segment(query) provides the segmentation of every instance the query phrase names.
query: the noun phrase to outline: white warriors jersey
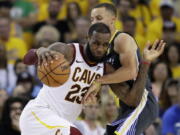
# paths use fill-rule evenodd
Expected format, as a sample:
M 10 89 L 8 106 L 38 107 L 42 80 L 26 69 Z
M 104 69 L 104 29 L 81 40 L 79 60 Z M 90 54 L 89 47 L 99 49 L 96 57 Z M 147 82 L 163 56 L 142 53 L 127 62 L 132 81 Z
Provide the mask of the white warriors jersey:
M 82 108 L 82 104 L 81 103 L 84 96 L 92 82 L 96 79 L 103 75 L 104 71 L 104 65 L 103 63 L 99 63 L 96 65 L 89 65 L 84 58 L 83 53 L 83 47 L 78 44 L 74 44 L 73 46 L 75 51 L 74 59 L 70 67 L 70 75 L 67 81 L 62 85 L 58 87 L 50 87 L 46 85 L 44 85 L 36 99 L 35 98 L 36 103 L 43 105 L 43 104 L 46 105 L 60 116 L 67 120 L 71 122 L 74 122 L 81 112 Z

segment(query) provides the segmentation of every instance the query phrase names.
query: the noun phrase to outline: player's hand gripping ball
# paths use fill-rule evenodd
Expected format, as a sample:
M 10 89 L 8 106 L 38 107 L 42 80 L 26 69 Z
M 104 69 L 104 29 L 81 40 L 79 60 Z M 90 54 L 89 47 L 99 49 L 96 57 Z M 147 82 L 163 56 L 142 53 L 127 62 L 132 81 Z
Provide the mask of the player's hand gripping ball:
M 38 76 L 42 83 L 43 83 L 49 86 L 50 87 L 56 87 L 60 86 L 65 83 L 68 79 L 70 74 L 70 67 L 69 63 L 64 57 L 64 55 L 60 54 L 59 54 L 57 58 L 52 61 L 47 61 L 47 63 L 43 62 L 38 66 L 38 71 L 37 69 Z

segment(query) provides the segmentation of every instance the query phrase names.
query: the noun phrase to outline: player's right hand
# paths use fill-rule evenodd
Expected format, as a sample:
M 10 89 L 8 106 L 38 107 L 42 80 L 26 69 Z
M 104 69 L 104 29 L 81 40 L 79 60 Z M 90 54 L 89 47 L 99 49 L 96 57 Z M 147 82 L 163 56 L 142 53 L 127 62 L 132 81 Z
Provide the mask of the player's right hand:
M 149 41 L 148 44 L 147 42 L 145 49 L 143 51 L 143 59 L 146 61 L 151 62 L 157 58 L 163 53 L 166 43 L 162 40 L 161 41 L 157 40 L 153 43 L 152 47 Z
M 101 84 L 96 82 L 95 80 L 91 85 L 88 91 L 82 101 L 84 101 L 81 103 L 86 104 L 93 104 L 97 102 L 97 98 L 96 97 L 101 88 Z
M 55 51 L 53 51 L 47 48 L 41 47 L 38 49 L 37 49 L 36 53 L 38 57 L 38 65 L 41 65 L 43 62 L 46 66 L 48 63 L 49 62 L 53 63 L 53 59 L 54 61 L 56 58 L 56 60 L 61 57 L 64 57 L 64 55 L 62 55 L 62 54 Z
M 92 95 L 90 95 L 90 97 L 89 95 L 87 99 L 82 101 L 82 104 L 85 105 L 92 105 L 97 104 L 98 100 L 96 96 Z

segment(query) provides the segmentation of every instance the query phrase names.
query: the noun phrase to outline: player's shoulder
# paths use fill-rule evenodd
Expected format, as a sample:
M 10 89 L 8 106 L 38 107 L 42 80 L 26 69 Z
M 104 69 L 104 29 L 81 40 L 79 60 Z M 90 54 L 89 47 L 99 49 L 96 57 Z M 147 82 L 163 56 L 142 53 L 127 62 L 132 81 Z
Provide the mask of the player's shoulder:
M 70 51 L 75 53 L 78 48 L 79 51 L 82 45 L 78 43 L 68 43 L 67 46 L 68 47 Z
M 130 35 L 126 33 L 122 33 L 118 34 L 114 41 L 115 47 L 114 45 L 115 49 L 115 50 L 119 50 L 123 52 L 127 50 L 137 50 L 137 46 L 135 41 L 133 37 Z
M 66 44 L 68 43 L 59 42 L 55 42 L 52 44 L 51 45 L 49 48 L 59 48 L 64 49 L 62 48 L 67 49 L 72 49 L 74 45 L 75 44 L 71 43 Z
M 132 36 L 126 33 L 125 33 L 121 32 L 123 33 L 118 34 L 115 39 L 115 43 L 122 43 L 126 41 L 134 39 Z

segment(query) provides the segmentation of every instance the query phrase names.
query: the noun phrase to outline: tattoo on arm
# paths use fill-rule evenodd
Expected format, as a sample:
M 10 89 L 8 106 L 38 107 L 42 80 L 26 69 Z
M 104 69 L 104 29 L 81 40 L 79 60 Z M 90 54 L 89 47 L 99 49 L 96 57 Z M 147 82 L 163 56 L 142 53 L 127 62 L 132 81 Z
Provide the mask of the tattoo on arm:
M 47 47 L 51 50 L 56 51 L 64 55 L 64 56 L 68 61 L 72 61 L 74 52 L 72 45 L 68 45 L 63 43 L 58 42 L 53 44 L 49 47 Z

